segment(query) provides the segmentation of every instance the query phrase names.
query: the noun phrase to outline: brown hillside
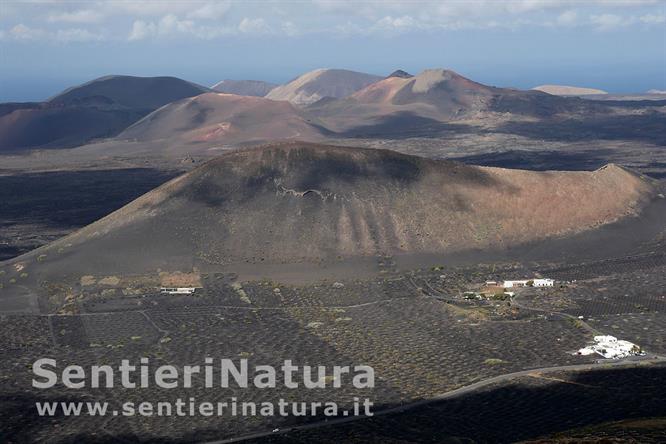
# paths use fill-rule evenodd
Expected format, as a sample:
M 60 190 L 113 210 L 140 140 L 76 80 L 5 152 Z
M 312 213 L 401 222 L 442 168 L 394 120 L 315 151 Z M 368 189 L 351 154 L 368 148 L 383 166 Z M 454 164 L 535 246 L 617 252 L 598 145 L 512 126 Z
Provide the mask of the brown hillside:
M 171 103 L 157 110 L 119 134 L 120 139 L 153 140 L 167 139 L 188 142 L 217 142 L 224 143 L 292 139 L 318 140 L 321 136 L 321 129 L 311 122 L 302 112 L 286 101 L 275 101 L 263 98 L 219 93 L 209 93 Z
M 640 176 L 613 165 L 591 172 L 537 172 L 477 167 L 446 161 L 429 160 L 388 151 L 288 143 L 229 153 L 152 191 L 105 218 L 35 253 L 48 255 L 66 246 L 67 255 L 51 264 L 61 273 L 69 269 L 95 274 L 118 269 L 135 272 L 159 268 L 190 269 L 194 266 L 248 262 L 292 263 L 389 253 L 445 253 L 474 248 L 502 247 L 587 230 L 639 211 L 653 192 L 652 185 Z
M 314 116 L 319 117 L 330 130 L 362 135 L 364 131 L 383 133 L 389 132 L 396 133 L 422 126 L 457 120 L 489 118 L 488 122 L 500 115 L 506 116 L 551 117 L 563 112 L 578 112 L 587 106 L 578 100 L 554 96 L 535 91 L 525 91 L 487 86 L 464 77 L 450 70 L 442 69 L 429 69 L 411 77 L 389 77 L 370 85 L 343 99 L 312 104 L 308 109 Z
M 340 69 L 318 69 L 304 74 L 284 85 L 277 86 L 268 93 L 265 97 L 275 100 L 285 100 L 298 105 L 307 105 L 318 101 L 325 97 L 340 98 L 345 97 L 381 79 L 381 77 L 369 74 Z

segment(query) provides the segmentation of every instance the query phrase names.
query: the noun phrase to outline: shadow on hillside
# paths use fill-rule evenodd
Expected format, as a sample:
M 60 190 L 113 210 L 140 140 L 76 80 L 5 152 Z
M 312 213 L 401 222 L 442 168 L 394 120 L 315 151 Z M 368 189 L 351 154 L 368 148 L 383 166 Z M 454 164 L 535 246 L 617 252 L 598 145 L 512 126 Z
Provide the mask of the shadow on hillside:
M 522 378 L 519 382 L 449 400 L 441 401 L 407 411 L 338 425 L 323 427 L 250 441 L 266 443 L 317 442 L 484 442 L 501 443 L 532 439 L 581 427 L 633 418 L 666 416 L 666 387 L 663 383 L 666 367 L 594 371 L 577 374 L 569 382 L 557 382 L 558 375 L 549 375 L 556 379 Z M 646 427 L 641 433 L 654 433 Z M 618 437 L 622 437 L 622 430 L 618 430 Z
M 609 149 L 598 149 L 593 151 L 576 152 L 512 150 L 499 152 L 484 153 L 452 158 L 454 160 L 475 165 L 542 171 L 553 170 L 578 171 L 590 171 L 595 170 L 608 163 L 608 159 L 614 152 Z
M 593 117 L 586 119 L 572 119 L 534 122 L 509 122 L 494 130 L 494 132 L 519 135 L 535 139 L 569 142 L 591 140 L 632 140 L 651 143 L 657 145 L 666 145 L 666 120 L 663 113 L 651 112 L 642 115 Z
M 335 443 L 343 442 L 455 442 L 492 442 L 499 443 L 530 439 L 607 422 L 650 417 L 666 417 L 666 367 L 643 367 L 627 369 L 611 369 L 581 372 L 570 377 L 564 373 L 552 374 L 541 377 L 528 376 L 453 399 L 434 402 L 402 412 L 389 414 L 336 425 L 330 425 L 259 438 L 247 442 L 278 443 L 307 442 Z M 216 426 L 192 432 L 180 437 L 166 438 L 132 433 L 127 426 L 126 418 L 118 417 L 106 422 L 98 418 L 60 417 L 55 420 L 37 416 L 33 403 L 42 400 L 32 395 L 5 396 L 1 398 L 3 421 L 1 433 L 5 442 L 28 442 L 50 429 L 67 436 L 52 436 L 52 441 L 60 444 L 84 442 L 91 443 L 145 442 L 164 443 L 180 443 L 229 438 L 234 436 L 216 431 Z M 276 426 L 276 421 L 256 422 L 256 432 L 266 432 Z M 282 428 L 304 422 L 289 420 L 279 423 Z M 649 434 L 662 432 L 645 428 L 640 433 Z M 212 418 L 211 424 L 219 423 L 220 419 Z M 105 422 L 104 431 L 99 426 Z
M 340 137 L 355 138 L 367 138 L 390 139 L 401 140 L 416 137 L 432 138 L 463 133 L 482 133 L 481 129 L 470 125 L 462 124 L 453 124 L 441 122 L 437 120 L 416 115 L 410 112 L 400 112 L 378 119 L 376 123 L 361 126 L 336 134 Z

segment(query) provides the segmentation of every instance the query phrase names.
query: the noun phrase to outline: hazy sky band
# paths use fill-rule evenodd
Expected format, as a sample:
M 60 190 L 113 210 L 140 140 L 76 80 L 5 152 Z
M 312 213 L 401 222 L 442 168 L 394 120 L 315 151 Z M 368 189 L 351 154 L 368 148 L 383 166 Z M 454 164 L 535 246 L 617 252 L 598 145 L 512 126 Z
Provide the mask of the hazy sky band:
M 599 88 L 614 92 L 641 92 L 651 89 L 666 89 L 666 3 L 655 1 L 599 1 L 526 0 L 511 2 L 353 2 L 331 1 L 286 2 L 85 2 L 3 2 L 0 6 L 0 40 L 2 64 L 0 75 L 0 100 L 41 100 L 69 86 L 107 74 L 173 75 L 209 86 L 223 78 L 254 79 L 283 82 L 309 70 L 321 67 L 347 68 L 383 75 L 399 68 L 413 72 L 432 67 L 448 67 L 476 80 L 493 85 L 526 88 L 545 83 L 569 84 Z

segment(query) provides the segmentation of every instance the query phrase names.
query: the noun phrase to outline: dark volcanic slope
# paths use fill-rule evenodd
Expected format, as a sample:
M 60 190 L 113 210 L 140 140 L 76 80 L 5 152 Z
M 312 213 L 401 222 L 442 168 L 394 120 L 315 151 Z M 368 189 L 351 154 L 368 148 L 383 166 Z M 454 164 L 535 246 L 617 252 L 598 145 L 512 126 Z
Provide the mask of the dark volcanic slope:
M 82 171 L 60 171 L 33 173 L 16 175 L 0 175 L 0 262 L 28 252 L 73 232 L 99 219 L 176 176 L 176 172 L 166 171 L 144 168 Z
M 111 137 L 141 117 L 144 113 L 131 110 L 109 110 L 92 106 L 77 106 L 53 107 L 47 104 L 40 104 L 37 108 L 16 110 L 0 118 L 0 151 L 7 151 L 24 150 L 38 148 L 63 148 L 77 146 L 97 138 Z
M 395 77 L 404 78 L 409 78 L 413 77 L 413 75 L 403 70 L 398 69 L 390 74 L 387 78 Z
M 155 77 L 149 78 L 125 76 L 106 76 L 67 90 L 43 103 L 28 104 L 24 107 L 19 104 L 8 104 L 3 107 L 0 116 L 0 150 L 17 150 L 21 149 L 67 147 L 79 145 L 92 139 L 113 136 L 145 115 L 157 108 L 172 101 L 200 94 L 209 89 L 172 77 Z
M 591 172 L 534 172 L 469 166 L 452 162 L 431 160 L 385 151 L 291 143 L 229 153 L 171 181 L 99 221 L 47 247 L 16 260 L 30 262 L 32 256 L 45 255 L 36 272 L 64 274 L 135 273 L 161 268 L 184 269 L 200 266 L 246 262 L 294 263 L 387 253 L 443 253 L 472 248 L 499 247 L 589 229 L 640 210 L 654 192 L 651 181 L 613 165 Z
M 101 97 L 111 100 L 115 105 L 138 109 L 154 109 L 176 100 L 197 95 L 209 91 L 208 88 L 183 80 L 173 77 L 139 77 L 114 75 L 99 78 L 81 85 L 69 89 L 49 99 L 48 103 L 75 104 L 80 103 L 95 97 Z

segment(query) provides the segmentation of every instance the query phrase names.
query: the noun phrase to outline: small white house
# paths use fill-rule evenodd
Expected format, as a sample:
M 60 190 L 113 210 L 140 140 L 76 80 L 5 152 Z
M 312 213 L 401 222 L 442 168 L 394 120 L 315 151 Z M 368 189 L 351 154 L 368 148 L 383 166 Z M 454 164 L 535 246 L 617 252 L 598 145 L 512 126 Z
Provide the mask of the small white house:
M 503 281 L 502 285 L 504 288 L 527 287 L 527 286 L 538 287 L 554 287 L 554 279 L 535 279 L 537 278 L 529 280 L 511 280 Z
M 523 287 L 527 286 L 528 280 L 506 280 L 508 281 L 503 281 L 502 286 L 505 288 Z
M 554 285 L 554 280 L 552 279 L 534 279 L 533 282 L 533 286 L 536 287 L 553 287 Z
M 161 287 L 160 289 L 160 293 L 165 294 L 191 294 L 195 293 L 197 287 Z

